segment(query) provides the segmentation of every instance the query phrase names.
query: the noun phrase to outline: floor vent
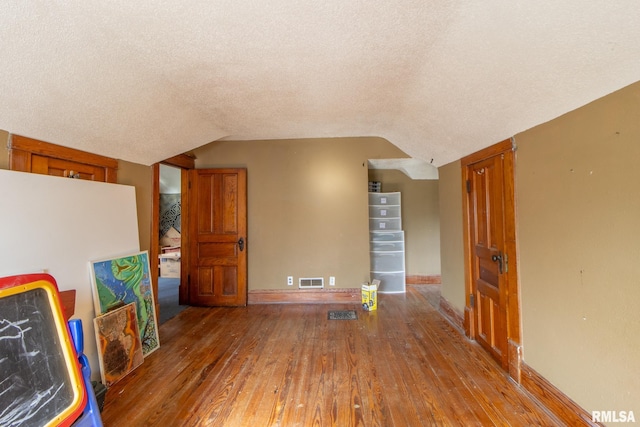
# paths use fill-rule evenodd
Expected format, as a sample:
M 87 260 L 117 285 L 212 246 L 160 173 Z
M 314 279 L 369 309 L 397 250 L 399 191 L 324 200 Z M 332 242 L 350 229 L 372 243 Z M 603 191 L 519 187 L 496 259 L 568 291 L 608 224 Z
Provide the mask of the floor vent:
M 328 311 L 328 320 L 357 320 L 357 314 L 355 310 L 331 310 L 333 311 Z
M 320 288 L 324 288 L 324 278 L 299 278 L 299 288 L 302 289 Z

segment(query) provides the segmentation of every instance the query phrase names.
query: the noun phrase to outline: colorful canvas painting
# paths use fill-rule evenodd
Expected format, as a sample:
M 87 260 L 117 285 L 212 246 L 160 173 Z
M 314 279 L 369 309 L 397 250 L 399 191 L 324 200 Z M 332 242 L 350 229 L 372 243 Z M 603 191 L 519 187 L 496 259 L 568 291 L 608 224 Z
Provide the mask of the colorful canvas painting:
M 130 303 L 136 303 L 137 318 L 144 357 L 159 348 L 158 326 L 150 273 L 148 252 L 145 251 L 117 258 L 91 262 L 91 271 L 94 284 L 94 302 L 97 316 Z
M 102 382 L 108 387 L 114 384 L 143 363 L 144 358 L 139 334 L 135 302 L 93 319 L 94 323 L 98 350 Z

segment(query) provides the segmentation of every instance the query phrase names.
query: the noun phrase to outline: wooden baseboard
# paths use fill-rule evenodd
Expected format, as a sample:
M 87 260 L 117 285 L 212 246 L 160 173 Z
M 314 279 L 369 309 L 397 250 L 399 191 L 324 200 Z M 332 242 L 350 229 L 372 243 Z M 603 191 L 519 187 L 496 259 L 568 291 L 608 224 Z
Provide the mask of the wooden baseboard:
M 302 290 L 298 289 L 294 290 L 277 289 L 273 290 L 250 290 L 248 293 L 248 304 L 298 304 L 311 303 L 315 304 L 328 303 L 338 303 L 361 304 L 361 288 L 345 288 L 343 289 L 324 289 Z
M 509 345 L 510 368 L 509 375 L 552 413 L 562 421 L 571 426 L 602 426 L 602 424 L 592 421 L 592 416 L 532 368 L 522 361 L 522 346 L 510 340 Z M 440 297 L 439 311 L 443 317 L 450 321 L 454 326 L 458 327 L 461 333 L 470 336 L 471 318 L 472 314 L 469 308 L 465 308 L 464 317 L 445 299 Z
M 441 275 L 407 275 L 406 278 L 406 284 L 416 285 L 431 284 L 441 284 Z
M 593 422 L 591 414 L 586 411 L 532 368 L 522 362 L 521 369 L 521 386 L 524 388 L 543 404 L 546 408 L 561 420 L 571 426 L 603 426 L 599 423 Z
M 464 329 L 464 320 L 462 314 L 457 311 L 444 297 L 440 297 L 439 310 L 442 315 L 462 332 Z

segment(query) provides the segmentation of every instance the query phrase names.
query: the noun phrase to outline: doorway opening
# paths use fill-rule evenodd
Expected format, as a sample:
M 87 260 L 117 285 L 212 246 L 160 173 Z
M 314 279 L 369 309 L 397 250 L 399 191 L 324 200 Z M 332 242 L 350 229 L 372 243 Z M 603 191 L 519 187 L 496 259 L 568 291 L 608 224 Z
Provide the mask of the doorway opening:
M 440 227 L 438 170 L 428 162 L 410 158 L 368 160 L 370 249 L 371 279 L 381 279 L 380 289 L 404 289 L 406 285 L 437 285 L 441 284 L 440 247 Z M 386 262 L 390 258 L 404 260 L 402 265 Z M 390 197 L 382 196 L 386 194 L 396 194 Z M 396 200 L 396 207 L 390 204 Z M 389 240 L 381 243 L 380 239 Z
M 178 314 L 188 306 L 179 303 L 179 293 L 181 277 L 182 242 L 182 196 L 181 169 L 169 165 L 161 164 L 159 168 L 159 229 L 157 230 L 160 248 L 158 257 L 159 261 L 158 290 L 159 319 L 160 325 Z
M 188 170 L 195 168 L 195 159 L 191 156 L 182 154 L 152 165 L 153 182 L 152 213 L 150 252 L 150 258 L 158 262 L 157 267 L 151 270 L 152 279 L 156 298 L 156 311 L 161 322 L 165 321 L 172 317 L 170 312 L 176 308 L 169 308 L 169 313 L 164 313 L 159 300 L 159 282 L 162 275 L 160 263 L 164 248 L 171 247 L 175 256 L 180 262 L 172 264 L 179 271 L 177 281 L 173 278 L 172 292 L 175 292 L 176 283 L 178 288 L 178 305 L 188 304 L 188 279 L 187 268 L 189 256 L 188 232 Z M 168 233 L 162 230 L 167 226 L 160 227 L 161 218 L 160 193 L 169 194 L 180 194 L 179 212 L 176 206 L 173 212 L 164 220 L 172 226 L 166 230 L 175 229 L 167 237 L 179 238 L 179 242 L 164 241 L 162 245 L 160 239 Z M 161 191 L 161 166 L 163 172 L 162 187 Z M 175 301 L 173 295 L 171 301 Z

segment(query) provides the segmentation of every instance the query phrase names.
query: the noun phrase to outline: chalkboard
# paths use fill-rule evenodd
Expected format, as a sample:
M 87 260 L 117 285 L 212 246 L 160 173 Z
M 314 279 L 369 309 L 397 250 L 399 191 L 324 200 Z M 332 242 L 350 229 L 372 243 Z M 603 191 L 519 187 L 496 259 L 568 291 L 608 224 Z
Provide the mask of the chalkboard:
M 7 279 L 0 279 L 0 426 L 42 426 L 54 420 L 59 423 L 81 412 L 84 401 L 84 389 L 79 386 L 79 375 L 74 353 L 71 348 L 66 325 L 60 320 L 61 311 L 58 305 L 57 290 L 50 282 L 41 280 L 6 288 Z

